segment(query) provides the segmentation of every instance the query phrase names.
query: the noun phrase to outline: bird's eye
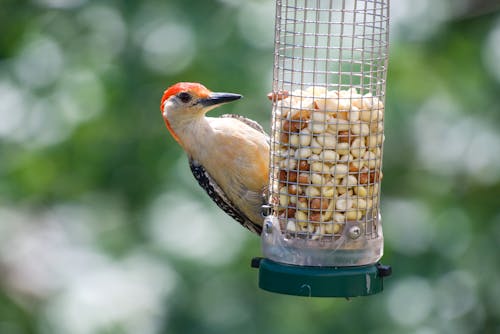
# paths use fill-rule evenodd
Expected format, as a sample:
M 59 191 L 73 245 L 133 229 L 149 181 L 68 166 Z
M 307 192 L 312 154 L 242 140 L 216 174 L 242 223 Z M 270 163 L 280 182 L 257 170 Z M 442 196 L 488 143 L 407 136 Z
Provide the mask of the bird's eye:
M 180 100 L 184 103 L 189 103 L 187 102 L 191 101 L 192 97 L 189 93 L 185 92 L 182 92 L 177 95 Z

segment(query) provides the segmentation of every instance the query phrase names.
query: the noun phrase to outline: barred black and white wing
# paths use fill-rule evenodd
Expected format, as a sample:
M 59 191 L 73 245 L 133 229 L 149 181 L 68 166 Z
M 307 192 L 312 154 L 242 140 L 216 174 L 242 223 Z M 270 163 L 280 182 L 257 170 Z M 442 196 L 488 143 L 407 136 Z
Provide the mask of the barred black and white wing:
M 225 193 L 199 162 L 189 157 L 189 164 L 193 175 L 200 185 L 217 205 L 220 208 L 235 220 L 250 231 L 260 235 L 262 231 L 262 227 L 254 223 L 233 204 L 227 197 Z

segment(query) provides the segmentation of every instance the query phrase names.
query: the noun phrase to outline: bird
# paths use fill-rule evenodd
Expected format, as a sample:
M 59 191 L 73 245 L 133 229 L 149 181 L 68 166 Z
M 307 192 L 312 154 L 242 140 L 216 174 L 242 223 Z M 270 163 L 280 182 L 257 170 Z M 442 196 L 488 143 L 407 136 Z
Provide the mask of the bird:
M 191 171 L 196 180 L 218 207 L 250 231 L 260 235 L 264 219 L 262 208 L 266 201 L 269 178 L 269 162 L 270 142 L 269 137 L 260 124 L 243 116 L 234 114 L 225 114 L 219 117 L 207 117 L 206 113 L 219 106 L 242 98 L 241 94 L 213 92 L 200 83 L 186 82 L 179 82 L 166 89 L 161 99 L 160 108 L 164 122 L 171 135 L 187 154 Z

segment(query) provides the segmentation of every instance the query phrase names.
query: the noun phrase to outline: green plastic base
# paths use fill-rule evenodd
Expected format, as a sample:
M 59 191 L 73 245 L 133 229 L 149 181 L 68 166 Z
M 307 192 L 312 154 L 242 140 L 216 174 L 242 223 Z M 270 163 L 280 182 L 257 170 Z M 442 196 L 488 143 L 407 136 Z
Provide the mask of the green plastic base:
M 280 263 L 267 259 L 253 259 L 252 267 L 259 267 L 259 288 L 272 292 L 291 295 L 314 297 L 346 297 L 367 296 L 383 291 L 383 277 L 391 275 L 391 267 L 378 264 L 373 264 L 364 266 L 342 267 L 319 267 L 297 266 Z

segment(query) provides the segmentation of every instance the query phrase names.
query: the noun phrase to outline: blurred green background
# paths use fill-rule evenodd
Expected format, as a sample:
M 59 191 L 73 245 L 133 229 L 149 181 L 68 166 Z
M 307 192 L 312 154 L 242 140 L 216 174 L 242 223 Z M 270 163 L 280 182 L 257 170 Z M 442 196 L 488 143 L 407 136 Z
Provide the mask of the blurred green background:
M 251 257 L 260 255 L 260 240 L 240 227 L 214 205 L 192 179 L 185 155 L 166 131 L 158 108 L 163 89 L 178 81 L 200 81 L 213 90 L 243 93 L 246 99 L 219 109 L 213 114 L 235 112 L 256 119 L 269 129 L 270 104 L 265 97 L 272 83 L 274 0 L 152 0 L 144 1 L 38 0 L 0 0 L 0 334 L 236 333 L 415 333 L 500 333 L 500 15 L 498 1 L 450 0 L 392 1 L 391 53 L 388 78 L 382 209 L 386 242 L 384 262 L 394 266 L 383 294 L 350 300 L 299 298 L 268 293 L 257 289 L 257 271 L 249 267 Z

